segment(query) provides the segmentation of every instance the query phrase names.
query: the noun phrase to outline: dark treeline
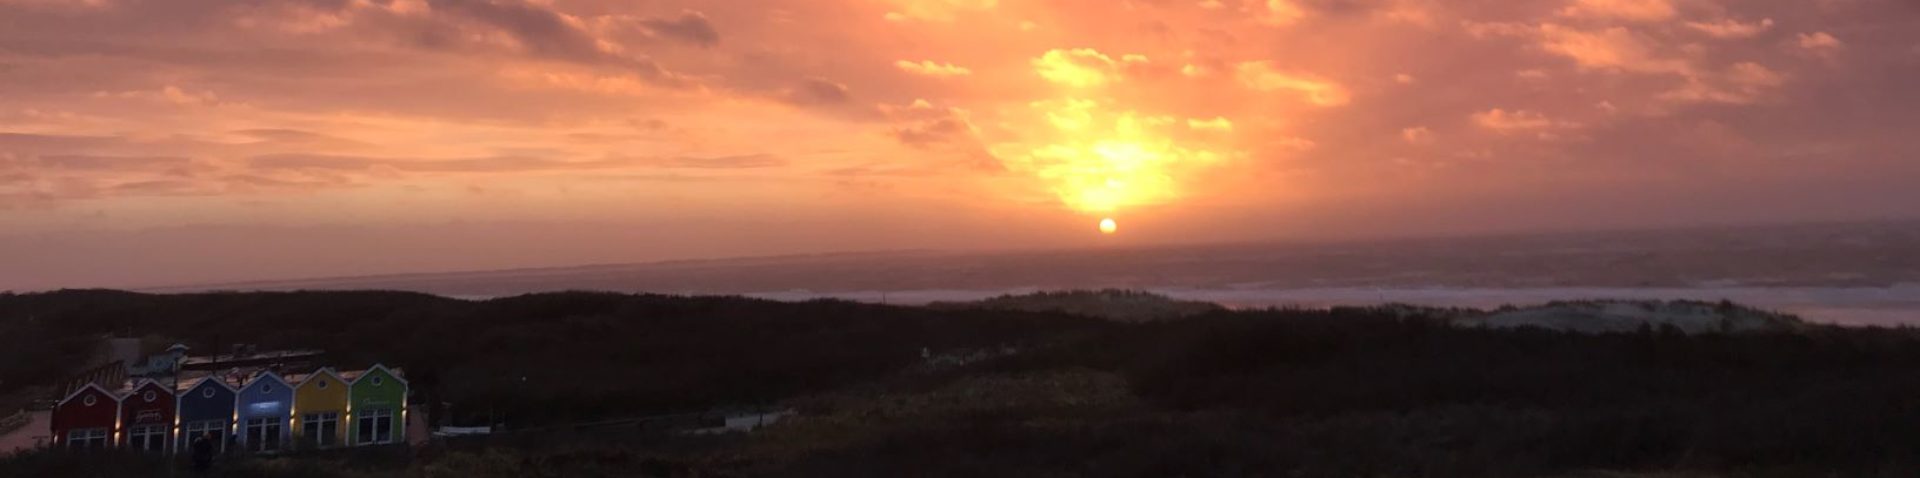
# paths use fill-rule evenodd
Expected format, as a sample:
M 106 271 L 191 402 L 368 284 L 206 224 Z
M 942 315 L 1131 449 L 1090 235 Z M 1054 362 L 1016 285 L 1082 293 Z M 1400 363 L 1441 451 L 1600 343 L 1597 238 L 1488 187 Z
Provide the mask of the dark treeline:
M 7 356 L 36 362 L 64 356 L 71 337 L 117 331 L 179 338 L 196 344 L 216 340 L 328 349 L 347 361 L 385 360 L 406 367 L 454 406 L 455 419 L 471 420 L 489 405 L 514 424 L 534 424 L 743 404 L 781 404 L 801 414 L 755 435 L 688 443 L 654 436 L 552 435 L 505 437 L 422 451 L 412 459 L 376 466 L 337 466 L 326 457 L 279 459 L 302 476 L 1574 476 L 1600 470 L 1631 476 L 1915 476 L 1920 470 L 1920 338 L 1911 330 L 1820 327 L 1769 333 L 1685 335 L 1673 330 L 1601 335 L 1454 327 L 1443 319 L 1397 309 L 1219 311 L 1181 320 L 1123 324 L 1056 314 L 917 309 L 824 301 L 793 304 L 734 298 L 688 298 L 585 293 L 547 294 L 473 302 L 397 293 L 293 293 L 156 296 L 106 292 L 68 292 L 0 298 L 0 327 L 45 338 Z M 925 367 L 920 350 L 943 354 L 1008 347 L 1020 352 L 953 367 Z M 12 470 L 33 474 L 80 462 L 52 454 L 13 459 Z M 272 475 L 255 462 L 232 469 Z
M 153 343 L 179 341 L 201 349 L 246 342 L 268 348 L 320 348 L 339 366 L 365 366 L 377 362 L 404 368 L 415 388 L 455 407 L 444 414 L 450 422 L 469 423 L 493 414 L 521 426 L 601 418 L 768 404 L 793 395 L 873 379 L 918 362 L 922 351 L 1044 342 L 1071 330 L 1107 325 L 1095 319 L 974 311 L 936 311 L 832 301 L 785 303 L 730 297 L 681 297 L 600 293 L 550 293 L 473 302 L 400 292 L 314 292 L 153 295 L 111 291 L 66 291 L 0 297 L 0 334 L 8 343 L 0 383 L 42 384 L 83 367 L 91 348 L 103 334 L 154 338 Z

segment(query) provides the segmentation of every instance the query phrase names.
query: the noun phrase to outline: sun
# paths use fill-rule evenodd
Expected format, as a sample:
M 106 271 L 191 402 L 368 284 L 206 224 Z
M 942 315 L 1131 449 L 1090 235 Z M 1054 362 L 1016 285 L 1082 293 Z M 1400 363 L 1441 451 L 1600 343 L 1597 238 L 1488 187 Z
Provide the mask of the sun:
M 1103 218 L 1097 226 L 1102 234 L 1113 234 L 1117 232 L 1117 222 L 1111 218 Z

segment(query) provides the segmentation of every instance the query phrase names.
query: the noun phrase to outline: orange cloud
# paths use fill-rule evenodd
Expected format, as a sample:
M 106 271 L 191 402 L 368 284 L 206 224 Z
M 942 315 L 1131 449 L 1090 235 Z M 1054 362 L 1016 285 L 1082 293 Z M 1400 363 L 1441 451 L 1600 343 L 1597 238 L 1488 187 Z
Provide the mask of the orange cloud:
M 1733 65 L 1726 72 L 1716 75 L 1704 75 L 1689 77 L 1683 87 L 1662 94 L 1660 98 L 1674 101 L 1737 104 L 1747 104 L 1757 101 L 1770 91 L 1783 85 L 1786 81 L 1783 75 L 1763 65 L 1752 62 L 1744 62 Z
M 92 95 L 96 98 L 132 98 L 166 102 L 181 105 L 212 105 L 221 104 L 218 96 L 210 91 L 190 92 L 175 85 L 168 85 L 156 91 L 148 91 L 96 92 Z
M 1184 195 L 1187 177 L 1204 168 L 1214 166 L 1233 155 L 1174 140 L 1167 128 L 1175 123 L 1175 119 L 1125 110 L 1113 111 L 1099 102 L 1081 100 L 1039 101 L 1031 106 L 1047 119 L 1052 128 L 1041 142 L 998 144 L 991 150 L 1010 171 L 1027 174 L 1046 184 L 1064 205 L 1076 211 L 1108 215 L 1126 208 L 1167 203 Z
M 1796 44 L 1802 50 L 1817 56 L 1831 56 L 1844 49 L 1845 45 L 1841 40 L 1826 32 L 1800 33 L 1796 38 Z
M 1770 18 L 1751 23 L 1745 23 L 1730 18 L 1714 22 L 1687 22 L 1686 25 L 1690 28 L 1716 38 L 1723 39 L 1745 39 L 1757 36 L 1771 29 L 1774 25 L 1774 21 Z
M 1670 0 L 1577 0 L 1574 4 L 1562 10 L 1561 15 L 1569 17 L 1576 17 L 1625 20 L 1643 22 L 1660 22 L 1675 18 L 1679 13 Z
M 1582 68 L 1651 73 L 1686 73 L 1692 70 L 1692 66 L 1683 60 L 1658 56 L 1648 40 L 1628 29 L 1621 27 L 1614 27 L 1591 31 L 1550 24 L 1539 27 L 1539 33 L 1542 49 L 1572 59 Z
M 1250 1 L 1249 5 L 1257 5 L 1255 15 L 1260 22 L 1270 25 L 1281 26 L 1293 25 L 1299 22 L 1307 16 L 1307 10 L 1293 0 L 1266 0 L 1257 4 Z
M 970 69 L 947 63 L 938 63 L 930 60 L 918 62 L 900 60 L 895 63 L 896 67 L 907 72 L 919 75 L 940 78 L 967 76 L 973 74 Z
M 1233 122 L 1226 118 L 1222 117 L 1217 117 L 1210 119 L 1187 119 L 1188 128 L 1195 130 L 1227 132 L 1231 132 L 1234 128 Z
M 1401 138 L 1408 143 L 1418 145 L 1432 144 L 1434 138 L 1434 134 L 1428 127 L 1412 127 L 1401 130 Z
M 998 0 L 889 0 L 895 10 L 886 13 L 885 18 L 892 21 L 908 21 L 913 20 L 939 22 L 953 22 L 962 13 L 991 10 L 998 5 Z
M 1469 117 L 1472 122 L 1481 127 L 1503 135 L 1522 133 L 1542 133 L 1552 130 L 1577 128 L 1579 124 L 1554 120 L 1538 112 L 1523 110 L 1510 111 L 1496 108 L 1484 112 L 1476 113 Z
M 1146 57 L 1137 55 L 1127 55 L 1118 61 L 1094 49 L 1081 48 L 1079 49 L 1054 49 L 1033 60 L 1032 64 L 1039 76 L 1053 83 L 1076 88 L 1091 88 L 1104 86 L 1113 81 L 1121 66 L 1127 64 L 1141 64 L 1149 61 Z
M 984 147 L 980 145 L 979 130 L 972 122 L 970 112 L 958 108 L 934 106 L 931 102 L 922 99 L 905 106 L 883 104 L 877 108 L 895 124 L 890 129 L 889 134 L 901 143 L 919 149 L 933 149 L 946 148 L 967 154 L 980 153 Z
M 1309 103 L 1320 106 L 1338 106 L 1347 104 L 1351 99 L 1351 94 L 1342 86 L 1333 82 L 1279 71 L 1270 61 L 1241 62 L 1236 68 L 1237 78 L 1244 87 L 1260 92 L 1289 91 L 1301 93 Z
M 949 208 L 997 218 L 1017 211 L 1034 217 L 1091 211 L 1207 216 L 1205 205 L 1319 203 L 1338 216 L 1349 196 L 1385 204 L 1442 200 L 1459 188 L 1580 191 L 1649 167 L 1706 160 L 1685 147 L 1689 124 L 1712 121 L 1755 144 L 1740 153 L 1765 158 L 1737 169 L 1786 188 L 1846 183 L 1838 167 L 1803 158 L 1857 158 L 1862 177 L 1905 177 L 1905 165 L 1870 158 L 1911 158 L 1908 77 L 1920 31 L 1902 27 L 1900 2 L 1825 2 L 1782 0 L 1556 0 L 1544 3 L 1413 0 L 1131 0 L 1127 1 L 809 0 L 594 2 L 539 0 L 433 1 L 0 1 L 0 92 L 0 231 L 169 226 L 183 222 L 495 220 L 560 216 L 599 220 L 683 214 L 789 222 L 801 230 L 817 217 L 860 222 L 875 204 Z M 1433 162 L 1456 156 L 1491 161 L 1510 155 L 1561 159 L 1565 167 L 1531 173 L 1442 168 L 1386 186 L 1376 181 L 1393 156 L 1417 149 Z M 469 186 L 484 175 L 488 191 L 518 191 L 513 201 L 475 205 Z M 866 236 L 828 236 L 851 247 L 893 247 Z M 1674 176 L 1734 168 L 1674 168 Z M 1577 135 L 1594 141 L 1515 141 Z M 1857 98 L 1875 98 L 1884 108 L 1861 108 Z

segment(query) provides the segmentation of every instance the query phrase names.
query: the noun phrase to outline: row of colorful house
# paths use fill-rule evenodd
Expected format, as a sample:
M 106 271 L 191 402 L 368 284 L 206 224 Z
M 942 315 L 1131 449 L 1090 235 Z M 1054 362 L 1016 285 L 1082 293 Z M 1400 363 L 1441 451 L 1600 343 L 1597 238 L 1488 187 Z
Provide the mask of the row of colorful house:
M 85 383 L 66 395 L 52 410 L 50 428 L 54 446 L 73 448 L 123 447 L 164 453 L 190 450 L 195 440 L 206 436 L 216 451 L 270 452 L 299 447 L 363 446 L 405 441 L 408 385 L 401 371 L 377 365 L 364 370 L 340 371 L 322 367 L 308 373 L 281 375 L 270 367 L 204 372 L 185 377 L 132 379 L 115 391 L 96 383 Z

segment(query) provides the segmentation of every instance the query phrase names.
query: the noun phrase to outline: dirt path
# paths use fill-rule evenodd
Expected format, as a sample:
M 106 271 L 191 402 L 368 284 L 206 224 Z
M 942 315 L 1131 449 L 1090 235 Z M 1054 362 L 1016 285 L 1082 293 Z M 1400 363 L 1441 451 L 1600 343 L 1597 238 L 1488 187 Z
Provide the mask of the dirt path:
M 10 454 L 17 451 L 33 448 L 44 445 L 51 440 L 49 419 L 50 411 L 36 411 L 30 413 L 30 421 L 24 426 L 0 436 L 0 455 Z

